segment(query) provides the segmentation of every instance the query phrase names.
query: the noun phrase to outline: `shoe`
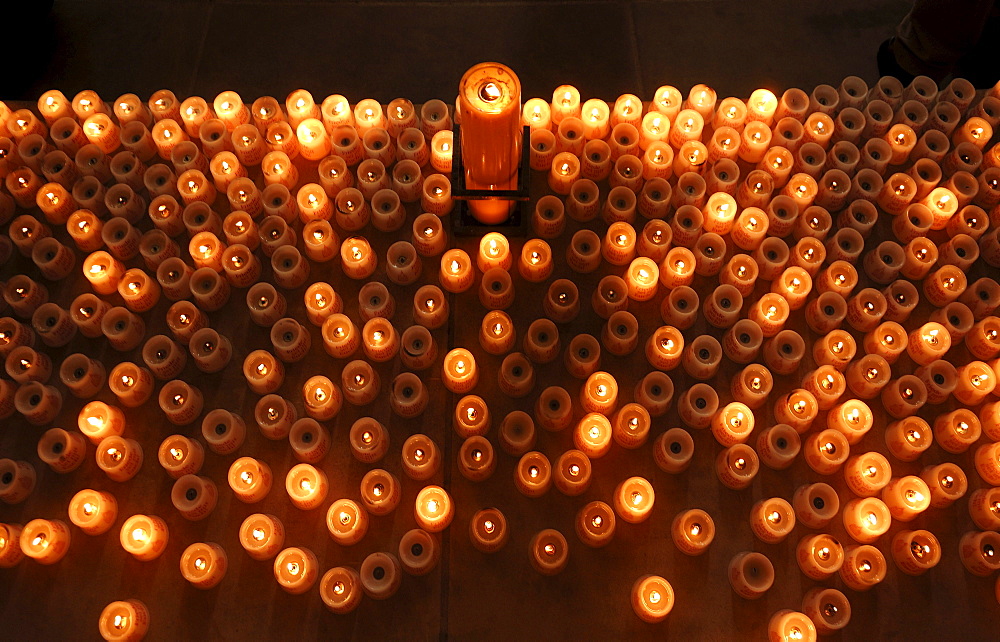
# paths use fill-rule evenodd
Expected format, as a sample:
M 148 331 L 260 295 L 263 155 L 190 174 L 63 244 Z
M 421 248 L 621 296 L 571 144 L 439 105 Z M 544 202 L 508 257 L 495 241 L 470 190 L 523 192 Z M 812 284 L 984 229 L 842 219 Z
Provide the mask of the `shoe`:
M 893 50 L 893 45 L 895 38 L 889 38 L 882 43 L 879 48 L 877 54 L 876 59 L 878 71 L 880 76 L 892 76 L 898 79 L 904 86 L 908 86 L 916 76 L 902 68 L 897 60 Z

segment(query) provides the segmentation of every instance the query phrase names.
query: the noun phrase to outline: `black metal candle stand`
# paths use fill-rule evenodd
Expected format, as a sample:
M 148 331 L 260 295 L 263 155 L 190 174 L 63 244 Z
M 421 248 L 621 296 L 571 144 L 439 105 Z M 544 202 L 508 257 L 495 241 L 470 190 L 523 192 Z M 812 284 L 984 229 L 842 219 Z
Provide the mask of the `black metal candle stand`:
M 508 236 L 527 236 L 529 214 L 528 210 L 530 173 L 530 127 L 524 126 L 523 133 L 521 158 L 517 169 L 516 180 L 517 188 L 505 190 L 473 189 L 466 186 L 466 173 L 462 162 L 461 143 L 461 126 L 456 123 L 453 127 L 453 142 L 451 188 L 454 205 L 451 215 L 453 233 L 457 236 L 480 236 L 491 231 L 501 232 Z M 502 200 L 515 202 L 509 217 L 503 222 L 495 224 L 485 224 L 477 220 L 472 214 L 469 201 L 477 200 Z

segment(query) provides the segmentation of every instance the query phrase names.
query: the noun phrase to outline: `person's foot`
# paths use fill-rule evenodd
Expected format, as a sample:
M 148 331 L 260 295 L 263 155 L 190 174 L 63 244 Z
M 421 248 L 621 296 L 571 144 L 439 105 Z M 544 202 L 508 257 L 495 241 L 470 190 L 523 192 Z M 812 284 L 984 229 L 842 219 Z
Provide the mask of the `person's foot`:
M 878 71 L 880 76 L 892 76 L 896 78 L 905 86 L 910 84 L 917 74 L 912 73 L 904 69 L 899 63 L 893 50 L 893 45 L 896 38 L 889 38 L 882 43 L 879 48 L 877 54 L 876 59 Z

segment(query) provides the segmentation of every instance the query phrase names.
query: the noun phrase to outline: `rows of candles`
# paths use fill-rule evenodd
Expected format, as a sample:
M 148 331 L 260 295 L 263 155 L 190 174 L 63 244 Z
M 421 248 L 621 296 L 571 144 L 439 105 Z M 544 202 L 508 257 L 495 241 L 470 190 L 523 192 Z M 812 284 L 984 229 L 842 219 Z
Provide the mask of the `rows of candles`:
M 450 526 L 456 509 L 448 490 L 433 482 L 447 454 L 428 435 L 411 434 L 397 451 L 405 479 L 388 471 L 389 431 L 371 416 L 349 426 L 350 451 L 372 467 L 360 482 L 360 501 L 335 497 L 322 463 L 333 443 L 330 426 L 345 404 L 365 407 L 383 398 L 397 417 L 416 418 L 428 408 L 428 372 L 453 394 L 458 471 L 468 483 L 490 479 L 500 450 L 517 460 L 513 486 L 528 499 L 556 490 L 571 498 L 589 490 L 593 463 L 614 448 L 637 449 L 650 442 L 657 467 L 668 474 L 683 474 L 694 458 L 692 431 L 708 429 L 717 442 L 716 477 L 729 490 L 750 488 L 761 466 L 783 471 L 801 458 L 815 477 L 843 477 L 847 492 L 822 481 L 804 484 L 790 497 L 763 497 L 750 508 L 749 527 L 761 543 L 781 543 L 800 525 L 794 556 L 804 576 L 863 592 L 885 579 L 889 558 L 903 574 L 922 575 L 946 554 L 930 529 L 889 529 L 961 500 L 976 527 L 962 537 L 958 558 L 971 575 L 990 576 L 1000 567 L 1000 357 L 1000 284 L 983 273 L 1000 265 L 1000 144 L 989 146 L 1000 120 L 1000 86 L 980 96 L 961 79 L 940 90 L 923 76 L 906 87 L 886 76 L 871 87 L 852 76 L 839 85 L 718 100 L 710 87 L 661 87 L 648 103 L 633 95 L 584 101 L 570 85 L 524 103 L 519 121 L 530 129 L 530 167 L 545 176 L 548 190 L 533 194 L 529 241 L 490 232 L 469 242 L 449 235 L 452 120 L 463 116 L 440 101 L 349 102 L 336 94 L 317 104 L 306 90 L 247 104 L 235 92 L 181 101 L 165 90 L 144 101 L 129 93 L 109 105 L 93 92 L 43 94 L 35 110 L 0 108 L 0 218 L 10 229 L 0 240 L 0 264 L 16 253 L 35 264 L 2 285 L 0 413 L 45 429 L 36 449 L 42 463 L 63 475 L 83 466 L 92 443 L 98 468 L 114 482 L 127 482 L 150 465 L 121 408 L 153 408 L 179 429 L 201 427 L 198 436 L 166 436 L 155 457 L 174 482 L 170 500 L 183 520 L 207 519 L 224 491 L 251 505 L 271 494 L 275 472 L 243 447 L 251 423 L 269 440 L 287 440 L 298 462 L 285 474 L 285 493 L 298 510 L 322 509 L 331 539 L 348 547 L 364 538 L 370 519 L 399 509 L 402 484 L 423 485 L 412 508 L 417 527 L 401 537 L 398 552 L 372 553 L 359 568 L 322 568 L 315 552 L 291 543 L 278 516 L 254 512 L 239 526 L 240 542 L 251 559 L 273 561 L 275 581 L 292 594 L 318 589 L 324 605 L 337 614 L 354 610 L 363 597 L 391 597 L 406 574 L 427 574 L 441 555 L 436 534 Z M 75 527 L 90 537 L 117 531 L 123 549 L 139 560 L 156 559 L 165 549 L 174 515 L 119 515 L 115 493 L 86 488 L 67 506 L 70 526 L 57 516 L 0 525 L 0 568 L 27 558 L 54 565 L 66 554 Z M 652 481 L 626 473 L 611 496 L 579 507 L 574 534 L 587 547 L 607 546 L 620 524 L 646 521 L 658 506 Z M 778 610 L 767 625 L 773 639 L 805 639 L 844 628 L 850 620 L 850 599 L 836 587 L 820 586 L 804 594 L 800 610 Z M 191 361 L 203 379 L 238 366 L 256 400 L 250 415 L 206 406 L 200 387 L 180 378 Z M 212 542 L 193 542 L 178 560 L 183 579 L 204 590 L 223 582 L 231 552 Z M 767 555 L 747 550 L 733 557 L 728 576 L 735 594 L 752 600 L 767 593 L 776 575 Z M 155 623 L 155 609 L 133 599 L 110 603 L 98 620 L 107 639 L 135 639 Z M 678 551 L 697 557 L 712 545 L 717 516 L 693 507 L 672 517 L 670 534 Z M 629 591 L 634 612 L 649 623 L 666 619 L 674 604 L 674 587 L 661 575 L 645 575 Z M 444 327 L 459 297 L 479 299 L 482 321 L 465 343 L 439 351 L 433 331 Z M 543 528 L 531 539 L 529 560 L 540 574 L 560 573 L 572 548 L 565 533 Z M 466 526 L 471 545 L 488 554 L 509 540 L 508 520 L 498 508 L 483 507 Z M 35 463 L 1 459 L 0 500 L 18 504 L 35 492 Z M 239 307 L 271 340 L 271 349 L 245 352 L 217 320 Z M 285 366 L 310 357 L 340 367 L 340 378 L 317 374 L 295 388 L 285 385 Z M 64 354 L 77 333 L 130 357 L 111 368 L 84 353 Z M 542 287 L 542 317 L 515 328 L 515 290 Z M 559 430 L 571 432 L 573 447 L 551 458 L 534 445 Z M 226 481 L 198 476 L 205 459 L 233 456 Z M 524 401 L 521 410 L 493 419 L 491 394 Z M 568 324 L 588 316 L 600 323 L 599 333 L 567 336 Z M 626 373 L 603 370 L 601 354 L 635 357 Z M 81 277 L 90 290 L 63 302 L 48 294 L 80 293 L 58 285 Z M 378 365 L 399 363 L 402 374 L 382 383 Z M 572 277 L 604 275 L 588 295 Z M 484 354 L 503 358 L 496 374 L 482 372 Z M 54 426 L 75 406 L 78 431 Z M 146 331 L 164 309 L 169 335 Z M 305 303 L 303 319 L 287 315 L 291 296 Z M 358 315 L 349 314 L 342 294 L 358 291 Z M 395 292 L 413 296 L 410 315 L 398 310 Z M 551 362 L 568 385 L 545 385 Z M 934 443 L 945 456 L 934 464 L 923 456 Z M 949 460 L 969 450 L 973 470 Z M 663 321 L 657 328 L 641 325 L 652 309 Z M 116 403 L 94 399 L 107 383 Z M 916 460 L 928 465 L 917 474 L 901 474 Z M 735 372 L 729 387 L 718 385 L 719 372 Z M 382 260 L 374 248 L 393 238 Z M 632 392 L 621 383 L 643 373 Z

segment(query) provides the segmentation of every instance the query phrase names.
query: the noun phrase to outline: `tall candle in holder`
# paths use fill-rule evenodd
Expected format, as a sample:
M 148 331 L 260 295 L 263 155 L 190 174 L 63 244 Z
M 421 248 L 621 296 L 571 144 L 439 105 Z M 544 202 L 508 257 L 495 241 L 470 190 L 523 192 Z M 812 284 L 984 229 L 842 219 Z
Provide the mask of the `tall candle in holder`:
M 521 88 L 519 80 L 512 70 L 498 63 L 480 63 L 467 71 L 459 84 L 459 105 L 461 116 L 461 149 L 467 189 L 504 190 L 516 188 L 517 170 L 521 153 L 522 138 L 521 117 Z M 482 224 L 496 224 L 507 220 L 513 204 L 509 201 L 493 200 L 472 200 L 469 205 L 473 215 Z

